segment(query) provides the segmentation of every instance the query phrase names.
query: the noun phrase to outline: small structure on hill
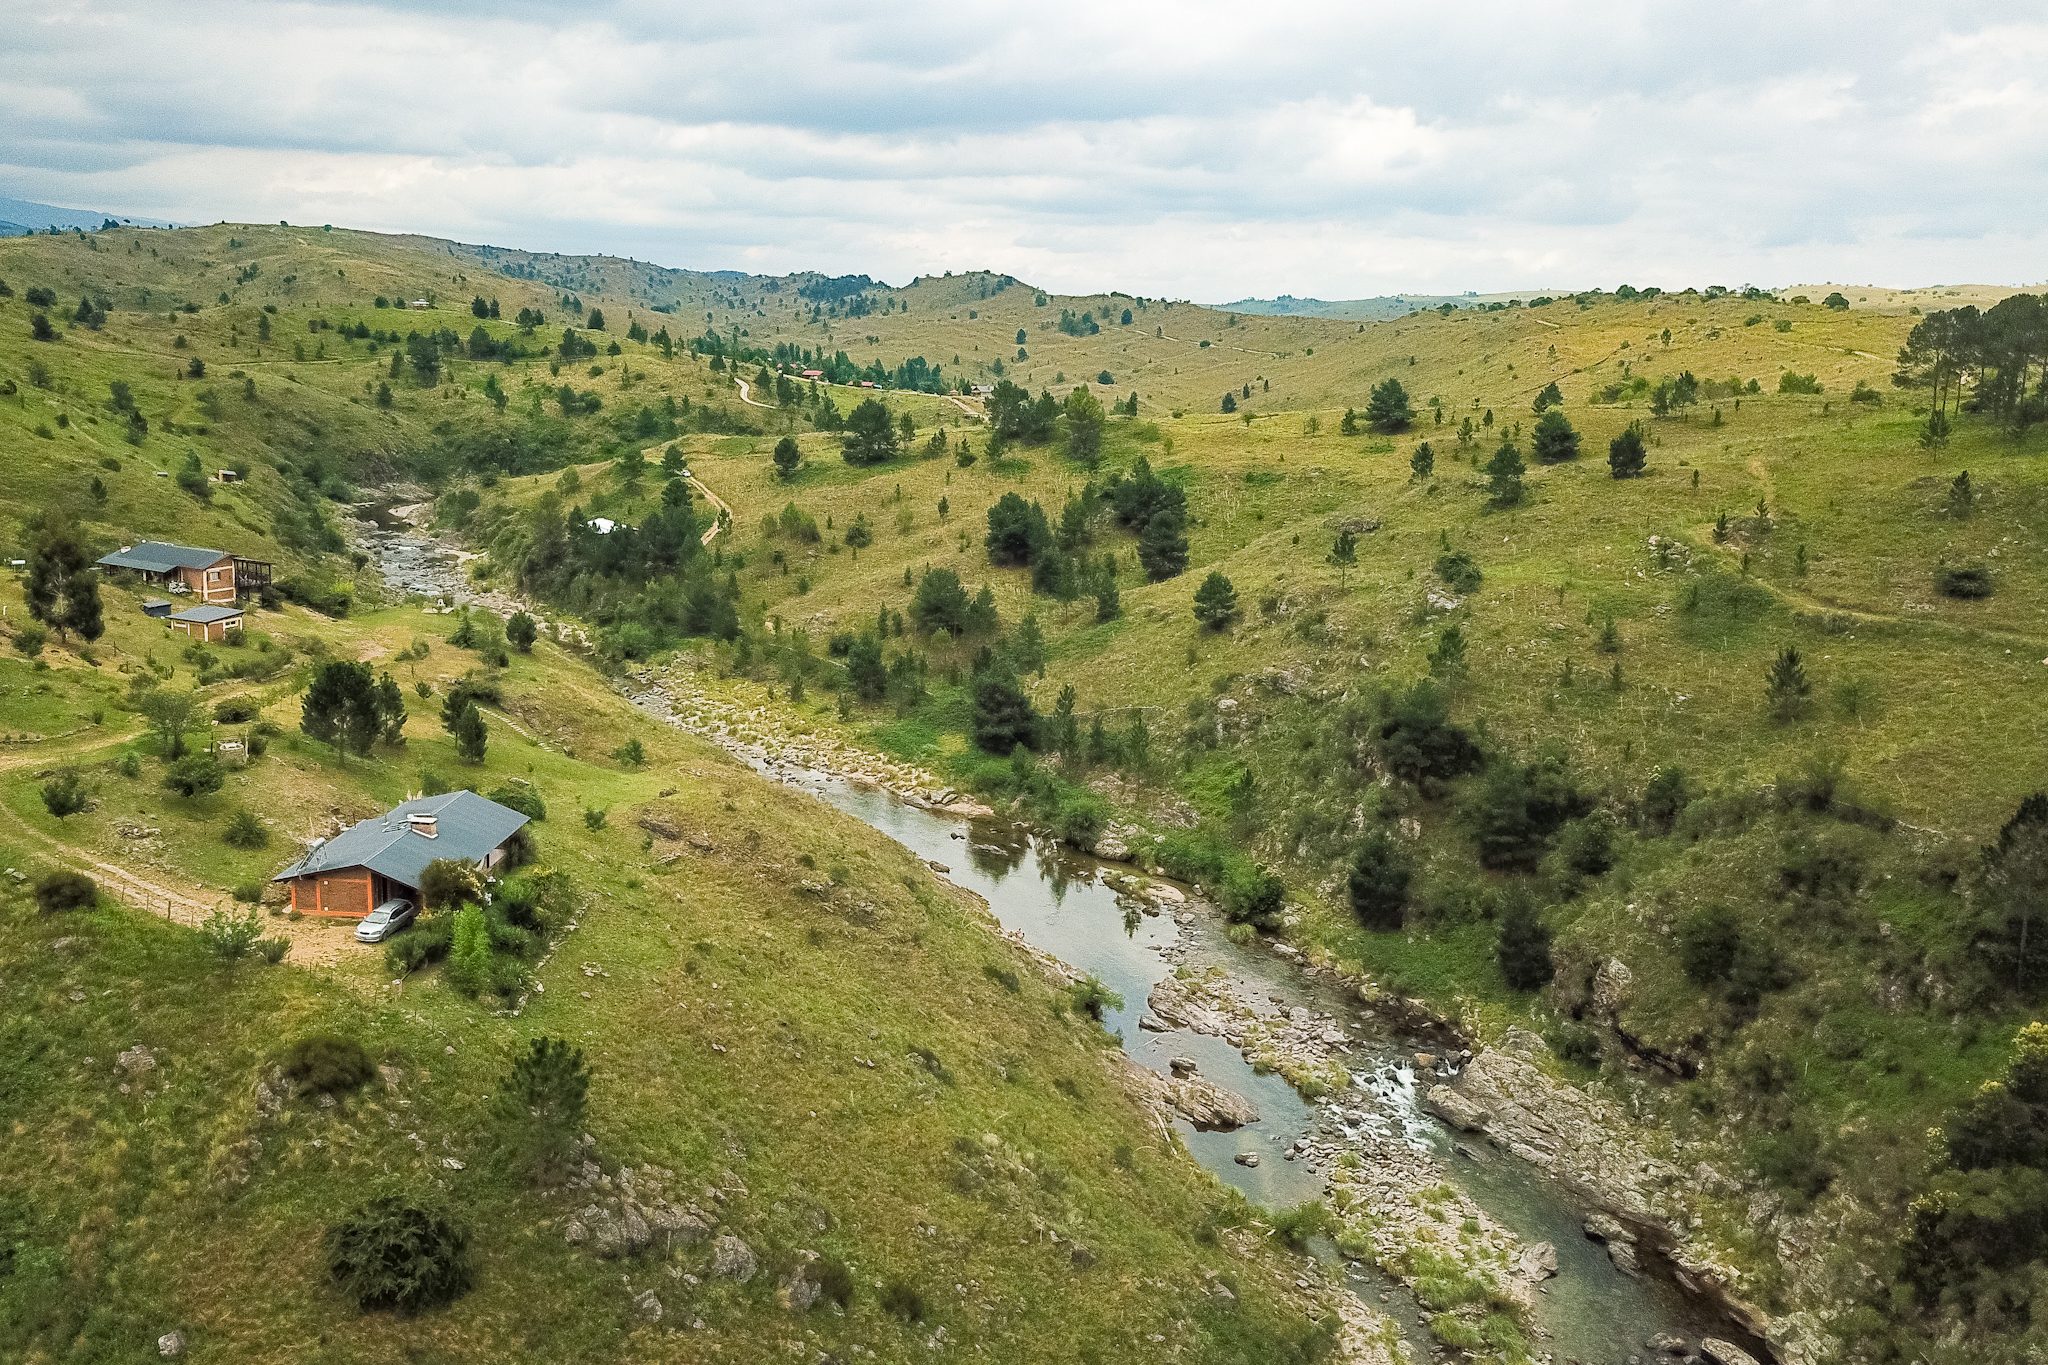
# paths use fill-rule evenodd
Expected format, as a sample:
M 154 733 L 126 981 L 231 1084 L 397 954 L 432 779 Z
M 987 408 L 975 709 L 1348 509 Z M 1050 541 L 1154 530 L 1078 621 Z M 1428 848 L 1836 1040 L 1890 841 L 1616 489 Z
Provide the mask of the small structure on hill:
M 163 617 L 168 628 L 181 633 L 191 640 L 207 643 L 220 642 L 243 628 L 243 612 L 237 607 L 210 604 L 202 604 Z
M 529 820 L 524 814 L 465 790 L 408 800 L 383 815 L 359 823 L 314 847 L 271 879 L 288 884 L 292 908 L 302 914 L 339 918 L 362 918 L 381 902 L 398 896 L 420 902 L 420 885 L 429 863 L 450 859 L 487 870 L 500 866 L 508 855 L 508 845 Z

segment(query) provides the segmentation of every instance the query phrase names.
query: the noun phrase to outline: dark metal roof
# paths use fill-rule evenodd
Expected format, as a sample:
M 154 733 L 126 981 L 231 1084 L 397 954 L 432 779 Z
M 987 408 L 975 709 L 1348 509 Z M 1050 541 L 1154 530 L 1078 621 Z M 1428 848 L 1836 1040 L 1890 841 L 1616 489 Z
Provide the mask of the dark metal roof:
M 167 619 L 174 622 L 201 624 L 208 624 L 232 618 L 240 617 L 243 613 L 240 609 L 218 605 L 199 605 L 170 615 Z
M 177 568 L 200 569 L 211 567 L 230 557 L 225 551 L 185 546 L 167 542 L 143 541 L 131 547 L 108 554 L 97 561 L 100 565 L 151 572 L 165 573 Z
M 527 816 L 466 790 L 408 800 L 384 815 L 361 822 L 315 848 L 274 876 L 273 881 L 362 866 L 402 884 L 416 889 L 428 863 L 446 858 L 478 864 L 528 822 Z M 437 834 L 431 838 L 413 830 L 409 818 L 416 814 L 436 817 Z

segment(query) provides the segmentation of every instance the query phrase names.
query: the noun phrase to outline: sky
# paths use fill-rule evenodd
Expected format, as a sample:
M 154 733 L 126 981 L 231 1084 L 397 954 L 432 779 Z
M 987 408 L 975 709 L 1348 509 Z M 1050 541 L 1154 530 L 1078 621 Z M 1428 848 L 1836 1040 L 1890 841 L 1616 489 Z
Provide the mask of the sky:
M 1059 292 L 1125 291 L 1192 300 L 1658 285 L 2024 283 L 2048 274 L 2048 7 L 2032 3 L 1625 0 L 1272 3 L 868 3 L 838 6 L 444 0 L 288 4 L 276 0 L 0 0 L 0 195 L 183 222 L 282 220 L 434 235 L 529 249 L 621 255 L 691 269 L 865 273 L 896 283 L 947 270 L 995 269 Z

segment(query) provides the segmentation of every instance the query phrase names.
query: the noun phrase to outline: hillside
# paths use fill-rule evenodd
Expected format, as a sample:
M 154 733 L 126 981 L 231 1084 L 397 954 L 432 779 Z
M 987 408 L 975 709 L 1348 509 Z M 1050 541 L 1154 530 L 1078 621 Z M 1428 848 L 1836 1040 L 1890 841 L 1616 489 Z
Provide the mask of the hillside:
M 130 676 L 158 663 L 236 689 L 225 660 L 182 660 L 114 588 L 95 662 L 58 639 L 0 665 L 18 757 L 6 796 L 37 859 L 135 863 L 119 825 L 196 828 L 232 813 L 349 810 L 461 769 L 429 713 L 413 716 L 406 748 L 345 769 L 291 732 L 304 664 L 323 650 L 373 659 L 440 697 L 477 661 L 408 607 L 372 608 L 378 585 L 332 533 L 343 502 L 403 482 L 497 592 L 522 594 L 573 629 L 508 662 L 486 770 L 549 796 L 543 843 L 595 901 L 525 1016 L 501 1022 L 432 984 L 389 995 L 370 969 L 237 975 L 237 990 L 291 992 L 190 1095 L 196 1107 L 249 1074 L 282 1018 L 342 1011 L 440 1083 L 456 1151 L 514 1040 L 544 1029 L 592 1040 L 598 1145 L 704 1179 L 743 1152 L 748 1240 L 841 1256 L 877 1280 L 983 1255 L 931 1321 L 1035 1359 L 1063 1320 L 1104 1354 L 1165 1334 L 1185 1358 L 1256 1358 L 1255 1336 L 1306 1331 L 1284 1258 L 1195 1234 L 1220 1197 L 1155 1139 L 1104 1068 L 1080 1074 L 1092 1037 L 1038 977 L 1014 1000 L 981 972 L 999 942 L 905 857 L 625 709 L 600 674 L 673 683 L 763 727 L 784 724 L 932 771 L 1052 837 L 1197 884 L 1248 942 L 1273 940 L 1405 1017 L 1428 1013 L 1485 1056 L 1539 1054 L 1538 1073 L 1629 1120 L 1602 1144 L 1680 1173 L 1641 1214 L 1729 1285 L 1787 1360 L 2030 1359 L 2044 1254 L 1968 1246 L 1966 1189 L 2027 1209 L 2027 1157 L 1975 1155 L 1981 1085 L 2015 1066 L 2014 1037 L 2038 1012 L 2020 867 L 1979 853 L 2036 837 L 2024 815 L 2048 749 L 2048 499 L 2034 359 L 2019 362 L 2017 401 L 1995 408 L 2010 362 L 1975 361 L 1944 396 L 1891 383 L 1900 349 L 1933 311 L 2010 297 L 1996 288 L 1576 295 L 1362 320 L 1246 315 L 1118 295 L 1064 299 L 998 275 L 765 279 L 319 229 L 225 226 L 0 242 L 0 433 L 10 511 L 64 508 L 103 546 L 145 533 L 260 546 L 278 561 L 287 604 L 257 624 L 290 658 L 255 683 L 286 737 L 202 817 L 113 766 L 139 741 Z M 1097 1264 L 1076 1284 L 1028 1259 L 994 1218 L 1055 1215 L 947 1193 L 941 1242 L 920 1231 L 920 1182 L 987 1125 L 1012 1149 L 1051 1153 Z M 817 1150 L 906 1151 L 871 1187 L 801 1146 L 812 1094 L 843 1085 L 847 1021 L 876 1017 L 902 1044 Z M 505 1253 L 456 1330 L 502 1347 L 516 1296 L 592 1270 L 542 1238 L 549 1256 Z M 7 987 L 63 999 L 66 922 L 15 915 Z M 102 908 L 86 924 L 193 984 L 222 979 L 191 939 Z M 344 1173 L 300 1151 L 311 1186 L 236 1204 L 276 1245 L 333 1204 Z M 676 991 L 678 1020 L 753 1021 L 745 1067 L 640 1027 Z M 218 895 L 265 862 L 166 838 L 159 875 Z M 42 811 L 40 773 L 89 761 L 105 809 L 61 820 Z M 490 1063 L 436 1062 L 400 1023 L 416 1010 L 437 1031 L 476 1028 Z M 1188 1294 L 1145 1297 L 1233 1264 L 1244 1278 L 1232 1327 Z M 6 1096 L 39 1122 L 78 1060 L 61 1051 Z M 1480 1360 L 1519 1357 L 1450 1312 L 1437 1339 Z M 896 1328 L 860 1307 L 813 1330 L 828 1347 Z M 802 1230 L 807 1180 L 834 1191 L 836 1239 Z M 633 823 L 667 801 L 715 854 Z M 97 1110 L 78 1116 L 81 1170 L 114 1159 Z M 728 1352 L 766 1305 L 718 1290 Z M 2019 1133 L 2039 1115 L 2024 1051 L 2005 1091 L 2035 1109 L 1990 1120 Z M 947 1117 L 910 1137 L 886 1112 L 916 1102 Z M 226 1217 L 188 1174 L 168 1208 Z M 501 1180 L 473 1196 L 522 1227 L 518 1196 Z M 1607 454 L 1636 433 L 1641 476 L 1612 478 Z M 825 926 L 801 887 L 821 868 L 836 887 Z M 1342 1246 L 1415 1287 L 1415 1260 Z M 308 1290 L 290 1321 L 333 1324 L 333 1301 Z M 598 1339 L 579 1306 L 543 1345 Z M 1002 1074 L 1062 1079 L 1012 1104 Z M 1142 1198 L 1171 1213 L 1133 1223 L 1112 1210 Z M 605 757 L 644 733 L 646 769 Z M 61 330 L 30 339 L 39 306 Z
M 1300 1291 L 1301 1262 L 1262 1237 L 1254 1211 L 1188 1164 L 1163 1120 L 1128 1094 L 1115 1053 L 1057 976 L 996 934 L 985 913 L 899 849 L 630 708 L 588 663 L 547 637 L 502 663 L 446 641 L 456 623 L 386 598 L 337 533 L 357 487 L 430 469 L 452 430 L 513 446 L 527 419 L 497 419 L 478 368 L 379 405 L 393 350 L 343 335 L 345 321 L 457 322 L 375 308 L 371 293 L 460 292 L 463 331 L 472 323 L 463 271 L 412 245 L 258 227 L 43 238 L 0 244 L 1 509 L 12 559 L 32 517 L 73 517 L 93 552 L 156 535 L 275 561 L 281 592 L 234 646 L 183 647 L 138 609 L 146 588 L 111 579 L 100 590 L 106 631 L 92 642 L 30 628 L 20 574 L 0 585 L 9 649 L 0 664 L 0 859 L 9 869 L 0 926 L 0 1124 L 40 1160 L 0 1164 L 0 1355 L 12 1360 L 136 1360 L 176 1331 L 190 1360 L 781 1359 L 789 1353 L 910 1357 L 1266 1359 L 1326 1348 L 1323 1291 Z M 337 925 L 287 917 L 273 900 L 253 923 L 286 954 L 280 967 L 218 954 L 242 899 L 305 844 L 408 794 L 452 785 L 538 798 L 537 862 L 520 874 L 533 926 L 493 921 L 488 989 L 470 999 L 444 967 L 408 972 Z M 470 1237 L 471 1290 L 419 1316 L 358 1311 L 329 1280 L 322 1237 L 365 1198 L 386 1191 L 457 1213 Z M 581 1047 L 591 1074 L 583 1165 L 567 1184 L 528 1180 L 492 1102 L 515 1055 L 541 1036 Z M 298 729 L 306 680 L 323 661 L 360 659 L 399 682 L 410 715 L 366 757 L 343 757 Z M 152 697 L 197 691 L 191 733 L 265 742 L 213 792 L 175 794 Z M 298 1087 L 280 1070 L 298 1041 L 332 1034 L 361 1047 L 376 1071 L 338 1099 Z M 578 381 L 613 405 L 654 388 L 703 399 L 701 366 L 639 361 Z M 467 762 L 435 717 L 456 685 L 488 685 L 486 756 Z M 106 304 L 50 342 L 30 339 L 30 290 Z M 30 888 L 59 867 L 99 881 L 94 907 L 41 914 Z M 554 292 L 495 282 L 508 317 L 528 300 L 556 313 Z M 76 778 L 88 808 L 53 815 L 44 787 Z M 653 1244 L 615 1260 L 606 1227 Z M 565 451 L 612 439 L 564 425 Z

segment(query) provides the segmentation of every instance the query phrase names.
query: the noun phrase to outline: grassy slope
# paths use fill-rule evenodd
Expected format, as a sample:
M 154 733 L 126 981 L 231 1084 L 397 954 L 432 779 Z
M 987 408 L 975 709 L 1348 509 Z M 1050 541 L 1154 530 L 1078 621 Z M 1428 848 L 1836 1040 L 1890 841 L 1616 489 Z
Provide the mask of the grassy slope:
M 982 920 L 905 855 L 680 736 L 647 726 L 581 665 L 547 646 L 514 662 L 484 771 L 463 767 L 421 700 L 404 751 L 344 767 L 288 737 L 213 797 L 186 803 L 113 767 L 123 750 L 150 751 L 122 697 L 151 655 L 184 686 L 195 672 L 121 586 L 107 589 L 108 634 L 87 656 L 53 643 L 39 666 L 10 655 L 0 678 L 5 864 L 26 869 L 103 859 L 206 904 L 279 861 L 298 838 L 401 797 L 427 768 L 475 785 L 530 779 L 554 808 L 540 835 L 545 860 L 573 877 L 586 906 L 522 1018 L 500 1019 L 424 977 L 391 989 L 377 953 L 335 949 L 339 931 L 290 926 L 306 968 L 219 967 L 191 932 L 121 908 L 43 920 L 14 887 L 0 916 L 0 1124 L 44 1159 L 0 1170 L 0 1221 L 28 1269 L 0 1285 L 0 1354 L 38 1359 L 130 1359 L 173 1326 L 192 1335 L 192 1359 L 465 1359 L 504 1355 L 755 1361 L 860 1343 L 894 1359 L 942 1325 L 959 1352 L 990 1350 L 1011 1358 L 1262 1359 L 1302 1322 L 1289 1267 L 1236 1234 L 1197 1238 L 1224 1202 L 1115 1088 L 1103 1045 L 1028 967 L 1014 996 L 983 970 L 1022 965 Z M 307 316 L 285 299 L 276 343 L 255 356 L 253 309 L 215 309 L 171 321 L 118 311 L 105 330 L 39 348 L 26 340 L 25 285 L 121 281 L 128 261 L 105 260 L 71 238 L 9 244 L 0 271 L 18 293 L 0 304 L 0 369 L 18 388 L 0 407 L 1 496 L 10 526 L 32 508 L 65 505 L 103 541 L 153 533 L 271 553 L 289 572 L 321 567 L 271 539 L 275 519 L 296 505 L 264 456 L 362 458 L 415 441 L 442 412 L 487 412 L 460 382 L 380 413 L 360 399 L 383 359 L 280 361 Z M 727 1187 L 723 1218 L 780 1271 L 803 1248 L 844 1256 L 862 1283 L 852 1314 L 792 1317 L 773 1305 L 774 1278 L 691 1287 L 658 1262 L 608 1266 L 562 1244 L 558 1224 L 581 1200 L 525 1192 L 488 1158 L 485 1100 L 518 1042 L 542 1032 L 580 1041 L 595 1065 L 591 1129 L 607 1158 L 672 1167 L 680 1199 Z M 389 1183 L 442 1188 L 479 1231 L 479 1288 L 453 1307 L 417 1321 L 357 1316 L 318 1273 L 320 1229 L 366 1190 Z M 396 1085 L 327 1111 L 297 1105 L 278 1121 L 258 1117 L 252 1089 L 279 1042 L 318 1027 L 355 1032 L 400 1073 Z M 333 652 L 385 661 L 437 624 L 403 607 L 334 622 L 294 608 L 253 618 L 251 643 L 222 657 Z M 252 456 L 255 476 L 202 506 L 153 474 L 190 448 L 212 464 Z M 80 763 L 99 793 L 99 809 L 60 823 L 41 810 L 35 774 L 57 761 Z M 112 377 L 129 378 L 156 430 L 137 450 L 99 407 Z M 918 1286 L 931 1309 L 925 1328 L 908 1329 L 878 1309 L 872 1289 L 886 1277 Z M 212 361 L 226 416 L 207 421 L 172 368 L 196 350 Z M 207 694 L 254 693 L 290 733 L 297 710 L 291 675 L 269 684 L 219 683 Z M 246 807 L 273 831 L 269 851 L 230 850 L 218 837 L 227 814 Z M 322 240 L 293 238 L 258 280 L 311 279 Z M 439 686 L 474 659 L 435 642 L 400 674 Z M 124 1094 L 111 1071 L 113 1054 L 142 1042 L 162 1064 Z M 648 843 L 633 817 L 647 807 L 711 845 Z M 669 1305 L 663 1329 L 635 1325 L 631 1297 L 649 1287 Z M 1208 1269 L 1236 1279 L 1241 1307 L 1222 1311 L 1201 1288 Z M 650 761 L 632 772 L 603 757 L 630 733 L 643 738 Z M 258 376 L 259 402 L 244 407 L 229 367 Z M 49 390 L 25 383 L 31 356 L 54 372 Z M 6 620 L 20 620 L 19 583 L 0 586 Z M 426 272 L 392 268 L 389 287 L 403 293 Z M 104 508 L 83 493 L 94 472 L 109 486 Z M 350 277 L 375 276 L 374 259 L 347 257 Z M 143 842 L 123 837 L 121 821 L 162 831 Z M 820 899 L 797 885 L 827 876 L 836 887 Z M 583 808 L 608 808 L 605 828 L 586 829 Z M 680 1254 L 673 1270 L 702 1271 L 700 1250 Z

